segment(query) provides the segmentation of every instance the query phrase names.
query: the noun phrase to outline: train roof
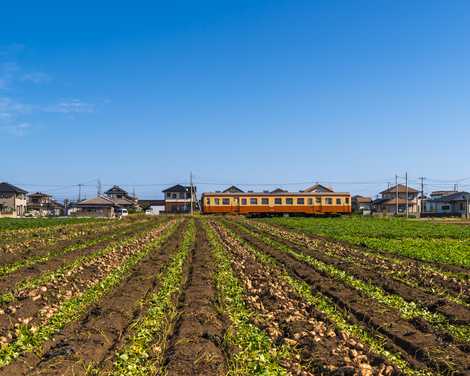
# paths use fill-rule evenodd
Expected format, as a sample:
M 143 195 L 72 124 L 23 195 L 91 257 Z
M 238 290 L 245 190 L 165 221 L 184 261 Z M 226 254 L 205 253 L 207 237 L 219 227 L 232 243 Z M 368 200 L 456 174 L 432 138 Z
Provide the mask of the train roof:
M 249 192 L 241 193 L 219 192 L 203 192 L 202 196 L 234 197 L 251 196 L 267 196 L 271 197 L 282 196 L 288 196 L 286 197 L 293 196 L 350 196 L 350 193 L 346 192 L 281 192 L 277 193 L 267 192 Z

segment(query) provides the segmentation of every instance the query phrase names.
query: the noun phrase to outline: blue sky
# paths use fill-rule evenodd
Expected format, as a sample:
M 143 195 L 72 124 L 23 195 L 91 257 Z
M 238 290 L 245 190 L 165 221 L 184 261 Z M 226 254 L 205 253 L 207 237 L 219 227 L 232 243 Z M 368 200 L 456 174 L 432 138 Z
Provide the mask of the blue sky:
M 18 184 L 31 191 L 49 191 L 59 198 L 76 196 L 78 182 L 87 184 L 87 196 L 93 195 L 98 177 L 104 185 L 120 184 L 144 197 L 159 197 L 163 184 L 188 181 L 189 170 L 194 173 L 200 191 L 221 189 L 225 183 L 244 183 L 243 188 L 266 189 L 279 184 L 295 191 L 316 180 L 332 184 L 337 190 L 373 194 L 385 187 L 387 182 L 408 171 L 413 185 L 419 176 L 427 176 L 427 190 L 446 188 L 458 180 L 463 188 L 470 183 L 468 162 L 470 158 L 470 3 L 466 1 L 257 1 L 98 2 L 77 1 L 73 5 L 52 1 L 3 4 L 0 19 L 0 179 Z

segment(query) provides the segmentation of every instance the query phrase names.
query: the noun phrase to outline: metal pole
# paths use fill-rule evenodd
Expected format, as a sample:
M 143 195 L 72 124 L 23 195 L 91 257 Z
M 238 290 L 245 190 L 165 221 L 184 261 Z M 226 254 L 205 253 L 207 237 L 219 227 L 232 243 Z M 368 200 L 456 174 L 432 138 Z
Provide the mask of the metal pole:
M 405 179 L 406 195 L 406 216 L 408 219 L 409 214 L 408 203 L 408 176 L 406 171 L 405 175 Z
M 398 202 L 398 195 L 399 197 L 398 190 L 398 175 L 395 175 L 395 180 L 396 188 L 395 186 L 396 194 L 396 214 L 398 217 L 398 211 L 399 207 Z
M 194 212 L 193 203 L 193 189 L 192 176 L 192 172 L 190 172 L 190 184 L 191 196 L 190 194 L 191 200 L 191 216 L 193 216 L 193 210 Z

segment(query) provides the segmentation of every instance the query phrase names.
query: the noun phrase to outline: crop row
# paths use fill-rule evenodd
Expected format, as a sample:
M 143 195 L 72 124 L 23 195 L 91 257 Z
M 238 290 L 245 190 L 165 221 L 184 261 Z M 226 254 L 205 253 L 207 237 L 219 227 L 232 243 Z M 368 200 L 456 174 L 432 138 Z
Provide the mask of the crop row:
M 156 278 L 159 282 L 158 290 L 151 296 L 148 309 L 144 316 L 137 322 L 133 323 L 134 331 L 121 351 L 117 354 L 113 376 L 143 376 L 151 374 L 161 374 L 162 361 L 165 351 L 168 338 L 172 331 L 177 314 L 176 302 L 182 288 L 184 277 L 184 266 L 189 256 L 195 240 L 195 228 L 194 221 L 191 221 L 184 235 L 183 242 L 165 270 Z
M 243 226 L 239 226 L 240 229 L 261 240 L 273 248 L 289 254 L 293 256 L 297 259 L 310 265 L 316 270 L 329 276 L 349 287 L 358 290 L 365 296 L 375 300 L 387 307 L 397 310 L 402 318 L 409 320 L 420 318 L 424 319 L 438 331 L 445 331 L 449 333 L 458 340 L 465 343 L 470 343 L 470 327 L 466 325 L 451 324 L 445 316 L 436 312 L 432 312 L 420 305 L 420 302 L 408 302 L 399 295 L 388 293 L 380 287 L 357 278 L 342 270 L 330 264 L 327 264 L 313 257 L 296 251 L 290 247 L 265 235 L 250 230 Z
M 8 364 L 22 353 L 39 350 L 44 342 L 52 335 L 69 323 L 75 320 L 92 304 L 98 301 L 109 290 L 120 283 L 131 268 L 150 252 L 160 245 L 176 229 L 176 222 L 172 221 L 147 232 L 117 243 L 95 254 L 82 259 L 78 259 L 65 268 L 47 273 L 32 281 L 26 281 L 21 288 L 13 297 L 23 296 L 37 308 L 35 315 L 31 317 L 19 317 L 24 314 L 23 307 L 27 306 L 25 299 L 19 300 L 16 306 L 10 305 L 7 309 L 11 320 L 15 315 L 17 323 L 13 326 L 6 327 L 7 334 L 0 352 L 0 367 Z
M 340 268 L 344 268 L 364 279 L 370 279 L 382 286 L 389 291 L 399 291 L 408 300 L 420 300 L 429 306 L 433 306 L 439 298 L 439 311 L 465 311 L 460 307 L 456 307 L 455 304 L 470 308 L 470 284 L 457 273 L 442 271 L 426 263 L 408 259 L 405 260 L 388 255 L 370 252 L 363 248 L 357 248 L 336 242 L 323 239 L 309 237 L 304 234 L 256 221 L 243 220 L 243 223 L 250 227 L 258 230 L 288 244 L 298 245 L 308 253 L 313 254 L 325 260 L 329 260 Z M 442 298 L 456 304 L 448 303 L 444 308 Z M 467 321 L 469 316 L 467 312 Z
M 0 278 L 22 269 L 31 267 L 37 264 L 44 263 L 54 258 L 62 257 L 69 254 L 95 246 L 100 244 L 104 244 L 115 239 L 122 237 L 122 235 L 129 231 L 135 231 L 155 225 L 156 224 L 149 221 L 147 222 L 143 222 L 127 223 L 123 225 L 115 227 L 111 230 L 107 229 L 101 233 L 97 232 L 94 232 L 94 236 L 87 239 L 80 240 L 64 247 L 59 245 L 55 247 L 48 247 L 45 249 L 46 253 L 36 252 L 39 254 L 27 257 L 23 257 L 13 262 L 1 265 L 0 268 Z
M 102 219 L 88 218 L 45 218 L 29 219 L 7 218 L 2 218 L 0 221 L 0 233 L 8 233 L 14 231 L 18 231 L 18 232 L 31 229 L 38 230 L 47 227 L 52 227 L 64 225 L 69 225 L 81 223 L 92 222 L 100 221 Z
M 275 218 L 267 221 L 316 235 L 324 236 L 381 251 L 385 251 L 420 260 L 470 268 L 470 227 L 445 224 L 436 225 L 402 220 L 360 219 L 359 218 L 330 219 Z
M 246 299 L 259 313 L 255 319 L 258 325 L 264 328 L 274 342 L 295 346 L 291 353 L 297 361 L 314 374 L 348 374 L 354 369 L 359 370 L 364 374 L 375 374 L 386 375 L 395 374 L 392 364 L 411 375 L 425 374 L 411 369 L 405 361 L 383 348 L 380 343 L 357 326 L 346 323 L 340 311 L 335 310 L 329 301 L 319 294 L 313 295 L 305 284 L 293 278 L 271 258 L 243 241 L 233 232 L 226 228 L 218 227 L 226 247 L 233 254 L 231 262 L 248 290 Z M 380 361 L 380 357 L 385 358 L 388 364 Z

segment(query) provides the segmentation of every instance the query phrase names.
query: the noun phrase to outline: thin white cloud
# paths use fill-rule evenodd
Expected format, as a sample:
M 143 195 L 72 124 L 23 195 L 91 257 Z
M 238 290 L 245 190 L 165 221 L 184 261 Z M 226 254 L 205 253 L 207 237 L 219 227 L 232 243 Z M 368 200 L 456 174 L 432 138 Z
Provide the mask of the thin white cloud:
M 63 100 L 51 106 L 46 107 L 45 112 L 62 113 L 67 114 L 86 113 L 91 113 L 95 111 L 95 106 L 92 104 L 84 102 L 78 99 L 73 99 L 69 100 Z
M 26 82 L 31 82 L 35 84 L 38 84 L 47 83 L 51 81 L 51 77 L 47 74 L 42 72 L 35 72 L 31 73 L 27 73 L 22 75 L 20 79 L 21 81 Z

